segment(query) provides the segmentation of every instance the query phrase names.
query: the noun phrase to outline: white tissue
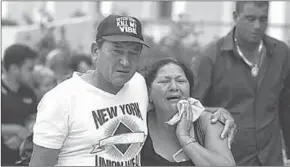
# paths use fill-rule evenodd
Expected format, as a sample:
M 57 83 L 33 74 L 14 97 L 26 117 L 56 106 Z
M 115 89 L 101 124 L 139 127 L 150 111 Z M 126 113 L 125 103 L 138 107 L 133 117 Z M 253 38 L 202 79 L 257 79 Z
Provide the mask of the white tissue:
M 199 118 L 201 114 L 205 109 L 199 100 L 193 98 L 189 98 L 186 100 L 180 100 L 177 104 L 178 113 L 176 113 L 169 121 L 165 122 L 170 125 L 175 125 L 181 118 L 182 113 L 191 105 L 192 108 L 193 118 L 192 122 L 194 122 Z

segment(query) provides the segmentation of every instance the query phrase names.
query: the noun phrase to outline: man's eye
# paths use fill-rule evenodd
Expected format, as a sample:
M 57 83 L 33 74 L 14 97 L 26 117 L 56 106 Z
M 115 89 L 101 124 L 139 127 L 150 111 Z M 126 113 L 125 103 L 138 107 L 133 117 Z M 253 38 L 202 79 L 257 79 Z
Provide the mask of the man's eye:
M 252 21 L 250 22 L 255 21 L 256 18 L 252 16 L 247 16 L 247 18 L 246 16 L 247 20 Z
M 268 20 L 268 18 L 266 17 L 264 17 L 260 19 L 260 21 L 265 22 L 269 21 Z
M 135 52 L 129 52 L 130 55 L 137 55 L 139 53 Z
M 122 54 L 123 52 L 119 50 L 113 50 L 113 53 L 118 54 Z

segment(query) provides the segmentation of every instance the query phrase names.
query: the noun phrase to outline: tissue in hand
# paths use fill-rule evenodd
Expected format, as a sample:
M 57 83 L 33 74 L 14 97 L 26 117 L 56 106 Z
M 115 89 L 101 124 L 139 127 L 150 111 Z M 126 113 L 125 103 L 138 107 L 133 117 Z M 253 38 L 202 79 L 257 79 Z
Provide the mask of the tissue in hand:
M 168 121 L 166 123 L 170 125 L 175 125 L 181 118 L 182 113 L 191 105 L 192 110 L 191 111 L 193 114 L 193 118 L 192 122 L 194 122 L 198 119 L 201 114 L 205 109 L 199 100 L 192 98 L 188 98 L 187 100 L 183 99 L 178 102 L 177 105 L 178 112 Z

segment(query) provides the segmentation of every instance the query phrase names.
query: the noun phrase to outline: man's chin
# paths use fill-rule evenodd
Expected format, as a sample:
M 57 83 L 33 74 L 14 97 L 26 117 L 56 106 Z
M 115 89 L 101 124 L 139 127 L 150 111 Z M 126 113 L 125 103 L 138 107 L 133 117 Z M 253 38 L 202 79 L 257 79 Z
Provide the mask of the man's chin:
M 122 87 L 130 80 L 126 79 L 116 79 L 113 83 L 114 86 L 117 87 Z
M 262 40 L 261 36 L 252 36 L 249 41 L 249 42 L 254 44 L 258 43 Z

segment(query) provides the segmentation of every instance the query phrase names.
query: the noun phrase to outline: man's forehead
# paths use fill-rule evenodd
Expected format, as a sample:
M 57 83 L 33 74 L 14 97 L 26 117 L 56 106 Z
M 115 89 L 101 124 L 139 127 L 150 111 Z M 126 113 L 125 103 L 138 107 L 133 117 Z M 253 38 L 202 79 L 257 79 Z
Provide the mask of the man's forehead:
M 137 48 L 141 47 L 141 44 L 136 42 L 133 42 L 126 41 L 122 42 L 112 42 L 113 46 L 118 47 L 116 48 L 121 48 L 128 47 Z
M 260 4 L 260 5 L 255 4 L 255 2 L 246 2 L 243 6 L 241 12 L 245 14 L 254 14 L 258 12 L 261 13 L 268 14 L 268 5 L 264 4 Z

